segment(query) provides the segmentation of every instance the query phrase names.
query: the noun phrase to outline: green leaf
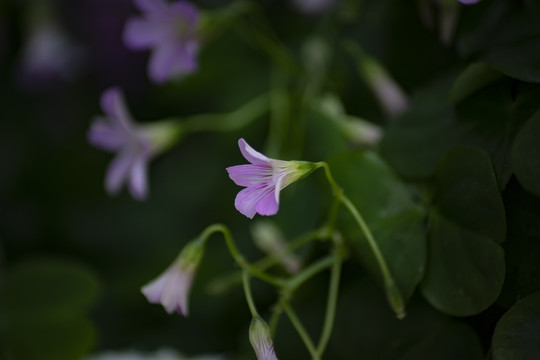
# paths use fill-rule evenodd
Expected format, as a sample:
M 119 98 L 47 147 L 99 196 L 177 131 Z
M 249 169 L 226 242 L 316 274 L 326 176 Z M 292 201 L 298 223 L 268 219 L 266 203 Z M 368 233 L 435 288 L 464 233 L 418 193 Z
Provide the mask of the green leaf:
M 467 316 L 477 314 L 485 310 L 495 301 L 501 290 L 504 279 L 505 264 L 504 259 L 504 253 L 501 247 L 490 239 L 464 229 L 443 216 L 434 213 L 431 217 L 431 228 L 429 236 L 429 255 L 426 275 L 421 285 L 422 292 L 426 299 L 436 308 L 445 313 L 456 316 Z
M 407 112 L 396 118 L 389 124 L 381 141 L 380 146 L 381 153 L 397 172 L 405 177 L 412 178 L 426 178 L 433 175 L 441 156 L 450 148 L 460 142 L 460 129 L 455 126 L 455 112 L 446 102 L 451 81 L 443 81 L 430 86 L 415 94 L 411 108 Z
M 497 242 L 501 242 L 505 239 L 506 229 L 506 220 L 504 206 L 498 190 L 490 160 L 482 150 L 468 147 L 461 147 L 450 150 L 441 161 L 441 165 L 437 171 L 436 178 L 438 189 L 436 206 L 439 213 L 463 228 Z
M 535 113 L 521 129 L 515 139 L 512 149 L 512 164 L 514 168 L 516 176 L 523 187 L 535 195 L 540 196 L 540 143 L 539 139 L 540 135 L 540 111 Z
M 489 159 L 483 151 L 473 148 L 456 148 L 449 151 L 442 159 L 437 172 L 437 181 L 438 189 L 435 200 L 435 208 L 430 215 L 429 248 L 428 266 L 425 277 L 421 285 L 422 293 L 429 302 L 438 309 L 448 314 L 459 316 L 473 315 L 482 312 L 496 300 L 501 290 L 504 281 L 505 271 L 504 252 L 497 242 L 504 241 L 506 230 L 504 207 L 497 187 Z
M 65 313 L 79 312 L 84 310 L 95 301 L 99 287 L 99 283 L 94 274 L 82 265 L 68 261 L 42 258 L 44 259 L 27 260 L 14 266 L 9 272 L 5 286 L 4 304 L 9 310 L 9 314 L 14 317 L 25 316 L 31 317 L 38 313 L 42 314 L 47 313 L 55 316 Z
M 506 313 L 502 317 L 499 321 L 495 329 L 492 341 L 493 345 L 493 356 L 494 360 L 522 360 L 538 358 L 540 351 L 540 293 L 536 293 L 519 301 Z
M 329 163 L 336 180 L 365 219 L 373 234 L 383 254 L 391 273 L 405 298 L 409 298 L 424 274 L 426 248 L 423 224 L 423 211 L 413 200 L 409 190 L 392 172 L 387 165 L 377 154 L 370 152 L 355 151 L 341 154 L 331 159 Z M 371 250 L 357 224 L 349 213 L 343 211 L 341 219 L 345 236 L 354 246 L 358 255 L 368 270 L 380 280 L 380 270 Z
M 486 86 L 502 78 L 502 74 L 489 65 L 482 63 L 473 63 L 466 68 L 459 76 L 456 80 L 450 92 L 449 96 L 451 103 L 456 104 Z
M 511 160 L 511 150 L 512 142 L 521 126 L 539 109 L 538 99 L 540 95 L 540 88 L 535 85 L 515 82 L 507 79 L 496 83 L 490 86 L 461 102 L 456 108 L 457 121 L 456 125 L 461 129 L 462 136 L 461 143 L 480 147 L 487 152 L 492 160 L 499 188 L 504 189 L 513 172 L 513 168 Z
M 449 360 L 483 360 L 483 351 L 477 336 L 469 326 L 437 311 L 426 303 L 419 297 L 413 297 L 408 306 L 408 315 L 402 320 L 397 320 L 385 305 L 384 299 L 365 278 L 360 277 L 353 285 L 343 290 L 338 303 L 338 310 L 332 344 L 337 353 L 333 358 L 348 359 L 409 360 L 426 359 Z
M 95 341 L 95 331 L 93 325 L 85 318 L 81 315 L 72 317 L 53 319 L 29 319 L 12 324 L 7 335 L 9 343 L 9 353 L 14 360 L 22 359 L 27 360 L 69 360 L 80 359 L 92 349 Z
M 1 336 L 7 339 L 4 351 L 14 359 L 37 360 L 68 360 L 79 359 L 91 349 L 94 343 L 95 333 L 93 325 L 83 314 L 96 299 L 99 288 L 99 283 L 93 272 L 80 264 L 71 261 L 47 258 L 40 258 L 25 261 L 14 265 L 7 273 L 1 305 L 5 315 Z

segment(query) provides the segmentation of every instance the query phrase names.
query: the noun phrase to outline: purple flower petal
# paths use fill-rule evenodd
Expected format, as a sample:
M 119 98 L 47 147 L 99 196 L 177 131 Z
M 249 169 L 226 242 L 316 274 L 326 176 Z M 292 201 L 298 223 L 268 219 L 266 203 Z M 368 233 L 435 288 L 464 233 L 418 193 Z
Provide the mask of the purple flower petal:
M 240 165 L 228 167 L 227 169 L 229 176 L 237 185 L 247 187 L 256 185 L 262 183 L 266 181 L 271 181 L 272 177 L 272 168 L 267 165 L 259 165 L 247 164 L 245 165 Z
M 135 18 L 128 21 L 125 26 L 123 36 L 124 43 L 131 49 L 136 50 L 148 49 L 160 43 L 169 36 L 168 28 L 160 25 L 159 22 L 164 20 L 159 19 L 153 20 Z
M 242 138 L 238 140 L 238 143 L 239 147 L 242 154 L 246 160 L 253 164 L 268 164 L 270 163 L 270 159 L 255 150 Z
M 149 15 L 162 15 L 167 13 L 168 9 L 168 5 L 166 1 L 162 0 L 134 0 L 135 5 L 140 11 Z
M 273 189 L 270 187 L 247 187 L 238 193 L 235 199 L 235 206 L 238 211 L 247 217 L 251 219 L 257 212 L 257 204 L 264 198 L 269 194 L 274 195 Z
M 274 215 L 277 213 L 279 205 L 278 204 L 276 200 L 276 196 L 275 191 L 272 191 L 267 194 L 258 202 L 256 206 L 256 210 L 260 215 L 269 216 Z
M 146 199 L 148 190 L 147 189 L 147 185 L 148 181 L 147 178 L 147 154 L 141 153 L 135 158 L 130 170 L 129 179 L 129 188 L 131 193 L 134 198 L 138 200 L 142 200 Z
M 110 121 L 115 122 L 122 126 L 127 132 L 131 132 L 131 116 L 128 111 L 125 105 L 122 91 L 116 87 L 107 89 L 102 95 L 101 100 L 101 105 L 102 109 L 106 115 L 108 115 Z
M 116 156 L 111 162 L 108 167 L 105 182 L 106 189 L 109 194 L 113 195 L 117 194 L 120 189 L 122 185 L 126 180 L 129 175 L 136 153 L 129 147 L 125 148 L 122 148 Z
M 185 44 L 178 44 L 173 42 L 169 42 L 154 49 L 149 64 L 149 75 L 152 80 L 157 83 L 162 83 L 171 78 L 190 73 L 196 70 L 197 66 L 195 59 L 196 54 L 194 53 L 193 49 L 188 49 Z
M 193 31 L 199 19 L 199 12 L 197 8 L 192 4 L 188 2 L 178 1 L 170 4 L 171 13 L 175 14 L 187 21 L 189 26 Z
M 105 119 L 101 118 L 95 119 L 88 132 L 87 137 L 88 141 L 94 146 L 100 148 L 104 150 L 113 152 L 118 150 L 126 143 L 127 139 L 124 133 L 118 129 L 108 123 Z

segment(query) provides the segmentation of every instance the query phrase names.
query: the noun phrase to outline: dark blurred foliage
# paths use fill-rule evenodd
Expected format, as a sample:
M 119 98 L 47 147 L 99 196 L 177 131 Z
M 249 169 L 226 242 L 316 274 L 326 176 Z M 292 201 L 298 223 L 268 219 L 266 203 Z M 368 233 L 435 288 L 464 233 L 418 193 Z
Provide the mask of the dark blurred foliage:
M 322 82 L 313 95 L 338 94 L 348 114 L 365 118 L 385 128 L 385 136 L 377 148 L 364 152 L 347 143 L 331 123 L 303 108 L 301 100 L 312 77 L 281 69 L 229 27 L 212 36 L 201 50 L 199 72 L 161 87 L 150 83 L 146 74 L 148 52 L 130 52 L 122 43 L 122 26 L 136 11 L 130 0 L 53 0 L 57 24 L 79 51 L 76 70 L 70 77 L 21 82 L 21 55 L 28 38 L 30 1 L 3 0 L 0 4 L 0 164 L 0 296 L 0 360 L 73 359 L 101 349 L 153 349 L 170 345 L 188 354 L 222 353 L 235 359 L 253 359 L 247 335 L 250 317 L 240 285 L 217 295 L 209 294 L 207 285 L 221 275 L 238 269 L 217 234 L 210 240 L 190 294 L 190 317 L 168 316 L 161 306 L 148 304 L 139 289 L 169 265 L 183 246 L 214 221 L 229 225 L 242 252 L 251 260 L 261 256 L 249 237 L 251 222 L 233 208 L 238 189 L 226 175 L 225 167 L 244 162 L 236 145 L 241 136 L 261 150 L 267 137 L 268 117 L 230 133 L 203 133 L 190 136 L 151 164 L 149 200 L 137 203 L 125 192 L 114 198 L 104 192 L 103 179 L 111 155 L 91 147 L 85 139 L 91 119 L 100 113 L 99 96 L 108 86 L 121 86 L 135 119 L 145 122 L 171 116 L 182 118 L 199 113 L 231 111 L 269 88 L 278 73 L 286 72 L 284 86 L 290 105 L 290 128 L 278 149 L 280 155 L 314 161 L 325 160 L 335 167 L 336 177 L 374 228 L 409 303 L 406 320 L 396 320 L 384 297 L 371 256 L 347 215 L 341 221 L 351 251 L 343 270 L 336 324 L 325 359 L 486 359 L 525 359 L 530 350 L 526 340 L 517 348 L 504 334 L 520 330 L 540 337 L 537 312 L 540 272 L 537 259 L 540 241 L 540 166 L 538 162 L 540 54 L 540 4 L 534 1 L 484 0 L 471 7 L 452 3 L 456 24 L 450 40 L 441 40 L 441 19 L 445 1 L 343 0 L 323 14 L 302 14 L 289 1 L 259 1 L 262 19 L 303 67 L 302 49 L 308 39 L 321 39 L 331 54 Z M 289 240 L 323 223 L 331 195 L 320 172 L 283 191 L 279 214 L 274 219 Z M 353 40 L 383 65 L 411 98 L 411 109 L 396 118 L 389 120 L 356 70 L 356 59 L 344 49 L 343 39 Z M 320 274 L 304 285 L 292 301 L 310 334 L 316 339 L 323 321 L 328 275 Z M 282 318 L 274 341 L 279 359 L 308 359 L 308 354 L 287 318 Z M 276 298 L 274 289 L 254 280 L 255 299 L 264 316 L 269 314 Z M 507 309 L 531 294 L 530 300 L 517 303 L 533 321 L 522 329 L 513 309 L 497 331 L 497 343 L 491 343 L 496 325 Z M 314 243 L 300 252 L 306 263 L 328 252 L 325 244 Z M 224 0 L 196 1 L 202 9 L 215 10 L 231 3 Z

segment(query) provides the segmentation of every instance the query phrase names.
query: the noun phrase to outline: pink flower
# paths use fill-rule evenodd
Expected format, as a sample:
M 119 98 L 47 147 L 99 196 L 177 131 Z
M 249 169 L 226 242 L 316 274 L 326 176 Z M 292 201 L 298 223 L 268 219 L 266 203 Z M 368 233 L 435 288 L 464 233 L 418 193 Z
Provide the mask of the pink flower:
M 249 331 L 249 336 L 250 342 L 256 354 L 258 360 L 278 360 L 274 350 L 274 348 L 269 327 L 263 319 L 256 315 L 252 320 Z
M 251 148 L 243 138 L 238 141 L 241 153 L 251 164 L 233 166 L 227 168 L 229 176 L 237 185 L 247 187 L 238 193 L 235 200 L 235 206 L 238 211 L 249 218 L 253 218 L 256 213 L 263 215 L 276 215 L 279 205 L 279 195 L 281 190 L 292 183 L 302 179 L 316 169 L 316 165 L 310 162 L 294 161 L 287 161 L 271 159 Z
M 188 297 L 195 271 L 199 264 L 203 254 L 203 249 L 204 241 L 196 240 L 187 244 L 175 261 L 157 278 L 148 284 L 142 287 L 141 291 L 150 303 L 158 304 L 162 304 L 167 313 L 171 314 L 175 311 L 184 316 L 188 316 Z
M 148 189 L 147 171 L 148 163 L 152 158 L 171 146 L 181 135 L 181 123 L 168 121 L 160 121 L 145 125 L 140 125 L 135 123 L 125 104 L 122 91 L 117 88 L 110 88 L 103 93 L 101 99 L 101 106 L 106 117 L 97 117 L 93 122 L 88 132 L 88 141 L 94 146 L 117 154 L 109 166 L 106 174 L 105 185 L 107 192 L 112 195 L 117 194 L 124 183 L 128 184 L 130 192 L 135 199 L 142 200 L 147 197 Z
M 199 45 L 197 34 L 200 21 L 200 15 L 198 9 L 189 2 L 179 1 L 169 3 L 164 0 L 134 0 L 135 4 L 143 14 L 143 17 L 137 17 L 129 20 L 126 24 L 124 31 L 124 42 L 126 46 L 134 50 L 153 49 L 148 68 L 150 79 L 156 83 L 161 83 L 179 76 L 194 72 L 197 68 L 197 60 Z

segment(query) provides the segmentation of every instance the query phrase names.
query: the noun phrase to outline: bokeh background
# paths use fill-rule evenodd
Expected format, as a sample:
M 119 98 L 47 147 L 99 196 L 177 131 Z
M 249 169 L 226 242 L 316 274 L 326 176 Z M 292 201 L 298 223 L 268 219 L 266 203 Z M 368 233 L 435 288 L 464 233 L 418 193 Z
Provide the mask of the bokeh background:
M 138 12 L 130 0 L 49 0 L 55 21 L 70 43 L 46 54 L 34 53 L 35 67 L 29 68 L 24 56 L 42 0 L 0 0 L 0 287 L 0 360 L 75 360 L 99 351 L 133 349 L 147 353 L 168 346 L 188 355 L 218 353 L 233 359 L 254 359 L 247 335 L 250 317 L 240 285 L 234 284 L 216 292 L 222 275 L 238 270 L 219 236 L 211 238 L 190 295 L 190 317 L 166 314 L 161 306 L 148 304 L 139 289 L 168 266 L 185 244 L 213 222 L 227 223 L 244 255 L 253 260 L 263 255 L 250 240 L 252 222 L 234 209 L 234 198 L 239 188 L 228 178 L 225 167 L 244 163 L 236 143 L 241 136 L 260 151 L 268 147 L 268 115 L 245 127 L 226 133 L 205 132 L 187 137 L 150 165 L 150 198 L 139 203 L 125 191 L 113 198 L 104 191 L 104 174 L 112 155 L 90 146 L 85 137 L 93 117 L 100 114 L 99 97 L 110 86 L 121 87 L 134 117 L 142 122 L 169 117 L 184 119 L 196 114 L 230 112 L 256 96 L 268 92 L 278 78 L 287 92 L 291 106 L 289 113 L 290 131 L 281 135 L 278 156 L 315 161 L 326 160 L 344 149 L 357 148 L 326 120 L 301 108 L 304 96 L 316 97 L 327 91 L 338 95 L 347 113 L 387 129 L 390 118 L 357 70 L 358 60 L 342 49 L 345 38 L 358 44 L 385 68 L 412 100 L 414 113 L 389 129 L 381 151 L 397 175 L 399 191 L 410 189 L 414 203 L 429 203 L 434 185 L 431 181 L 439 157 L 454 143 L 471 145 L 486 151 L 494 163 L 499 189 L 507 207 L 508 235 L 515 240 L 505 243 L 510 270 L 501 299 L 477 315 L 453 317 L 433 308 L 417 290 L 411 297 L 406 320 L 396 320 L 373 276 L 368 273 L 353 249 L 344 267 L 336 325 L 325 359 L 481 359 L 491 356 L 491 339 L 498 320 L 514 302 L 540 289 L 539 270 L 531 254 L 538 254 L 540 201 L 506 169 L 509 147 L 500 147 L 498 139 L 511 138 L 538 107 L 540 68 L 538 7 L 534 1 L 484 0 L 467 8 L 453 1 L 339 0 L 318 11 L 305 11 L 297 2 L 260 0 L 261 16 L 302 69 L 316 62 L 308 44 L 323 43 L 324 73 L 313 94 L 310 71 L 292 74 L 283 69 L 245 32 L 261 18 L 248 18 L 245 27 L 225 26 L 208 38 L 201 50 L 199 72 L 158 87 L 148 80 L 146 68 L 149 52 L 132 52 L 121 42 L 124 23 Z M 331 196 L 321 172 L 284 191 L 280 212 L 273 219 L 289 240 L 323 223 Z M 321 274 L 301 288 L 293 302 L 310 333 L 317 338 L 323 319 L 328 275 Z M 476 61 L 491 63 L 498 71 L 486 80 L 467 80 L 456 96 L 470 103 L 446 107 L 435 106 L 467 66 Z M 279 359 L 308 359 L 308 353 L 287 319 L 283 318 L 274 341 Z M 255 300 L 266 315 L 277 298 L 274 289 L 254 281 Z M 329 251 L 326 245 L 317 243 L 301 249 L 300 257 L 307 262 Z M 195 1 L 202 10 L 211 11 L 230 5 L 230 0 Z M 429 125 L 455 112 L 469 123 Z M 358 187 L 376 185 L 377 179 L 354 178 Z M 510 109 L 512 120 L 497 118 L 503 109 Z M 514 101 L 520 93 L 526 98 L 519 106 Z M 428 219 L 421 222 L 425 241 Z

